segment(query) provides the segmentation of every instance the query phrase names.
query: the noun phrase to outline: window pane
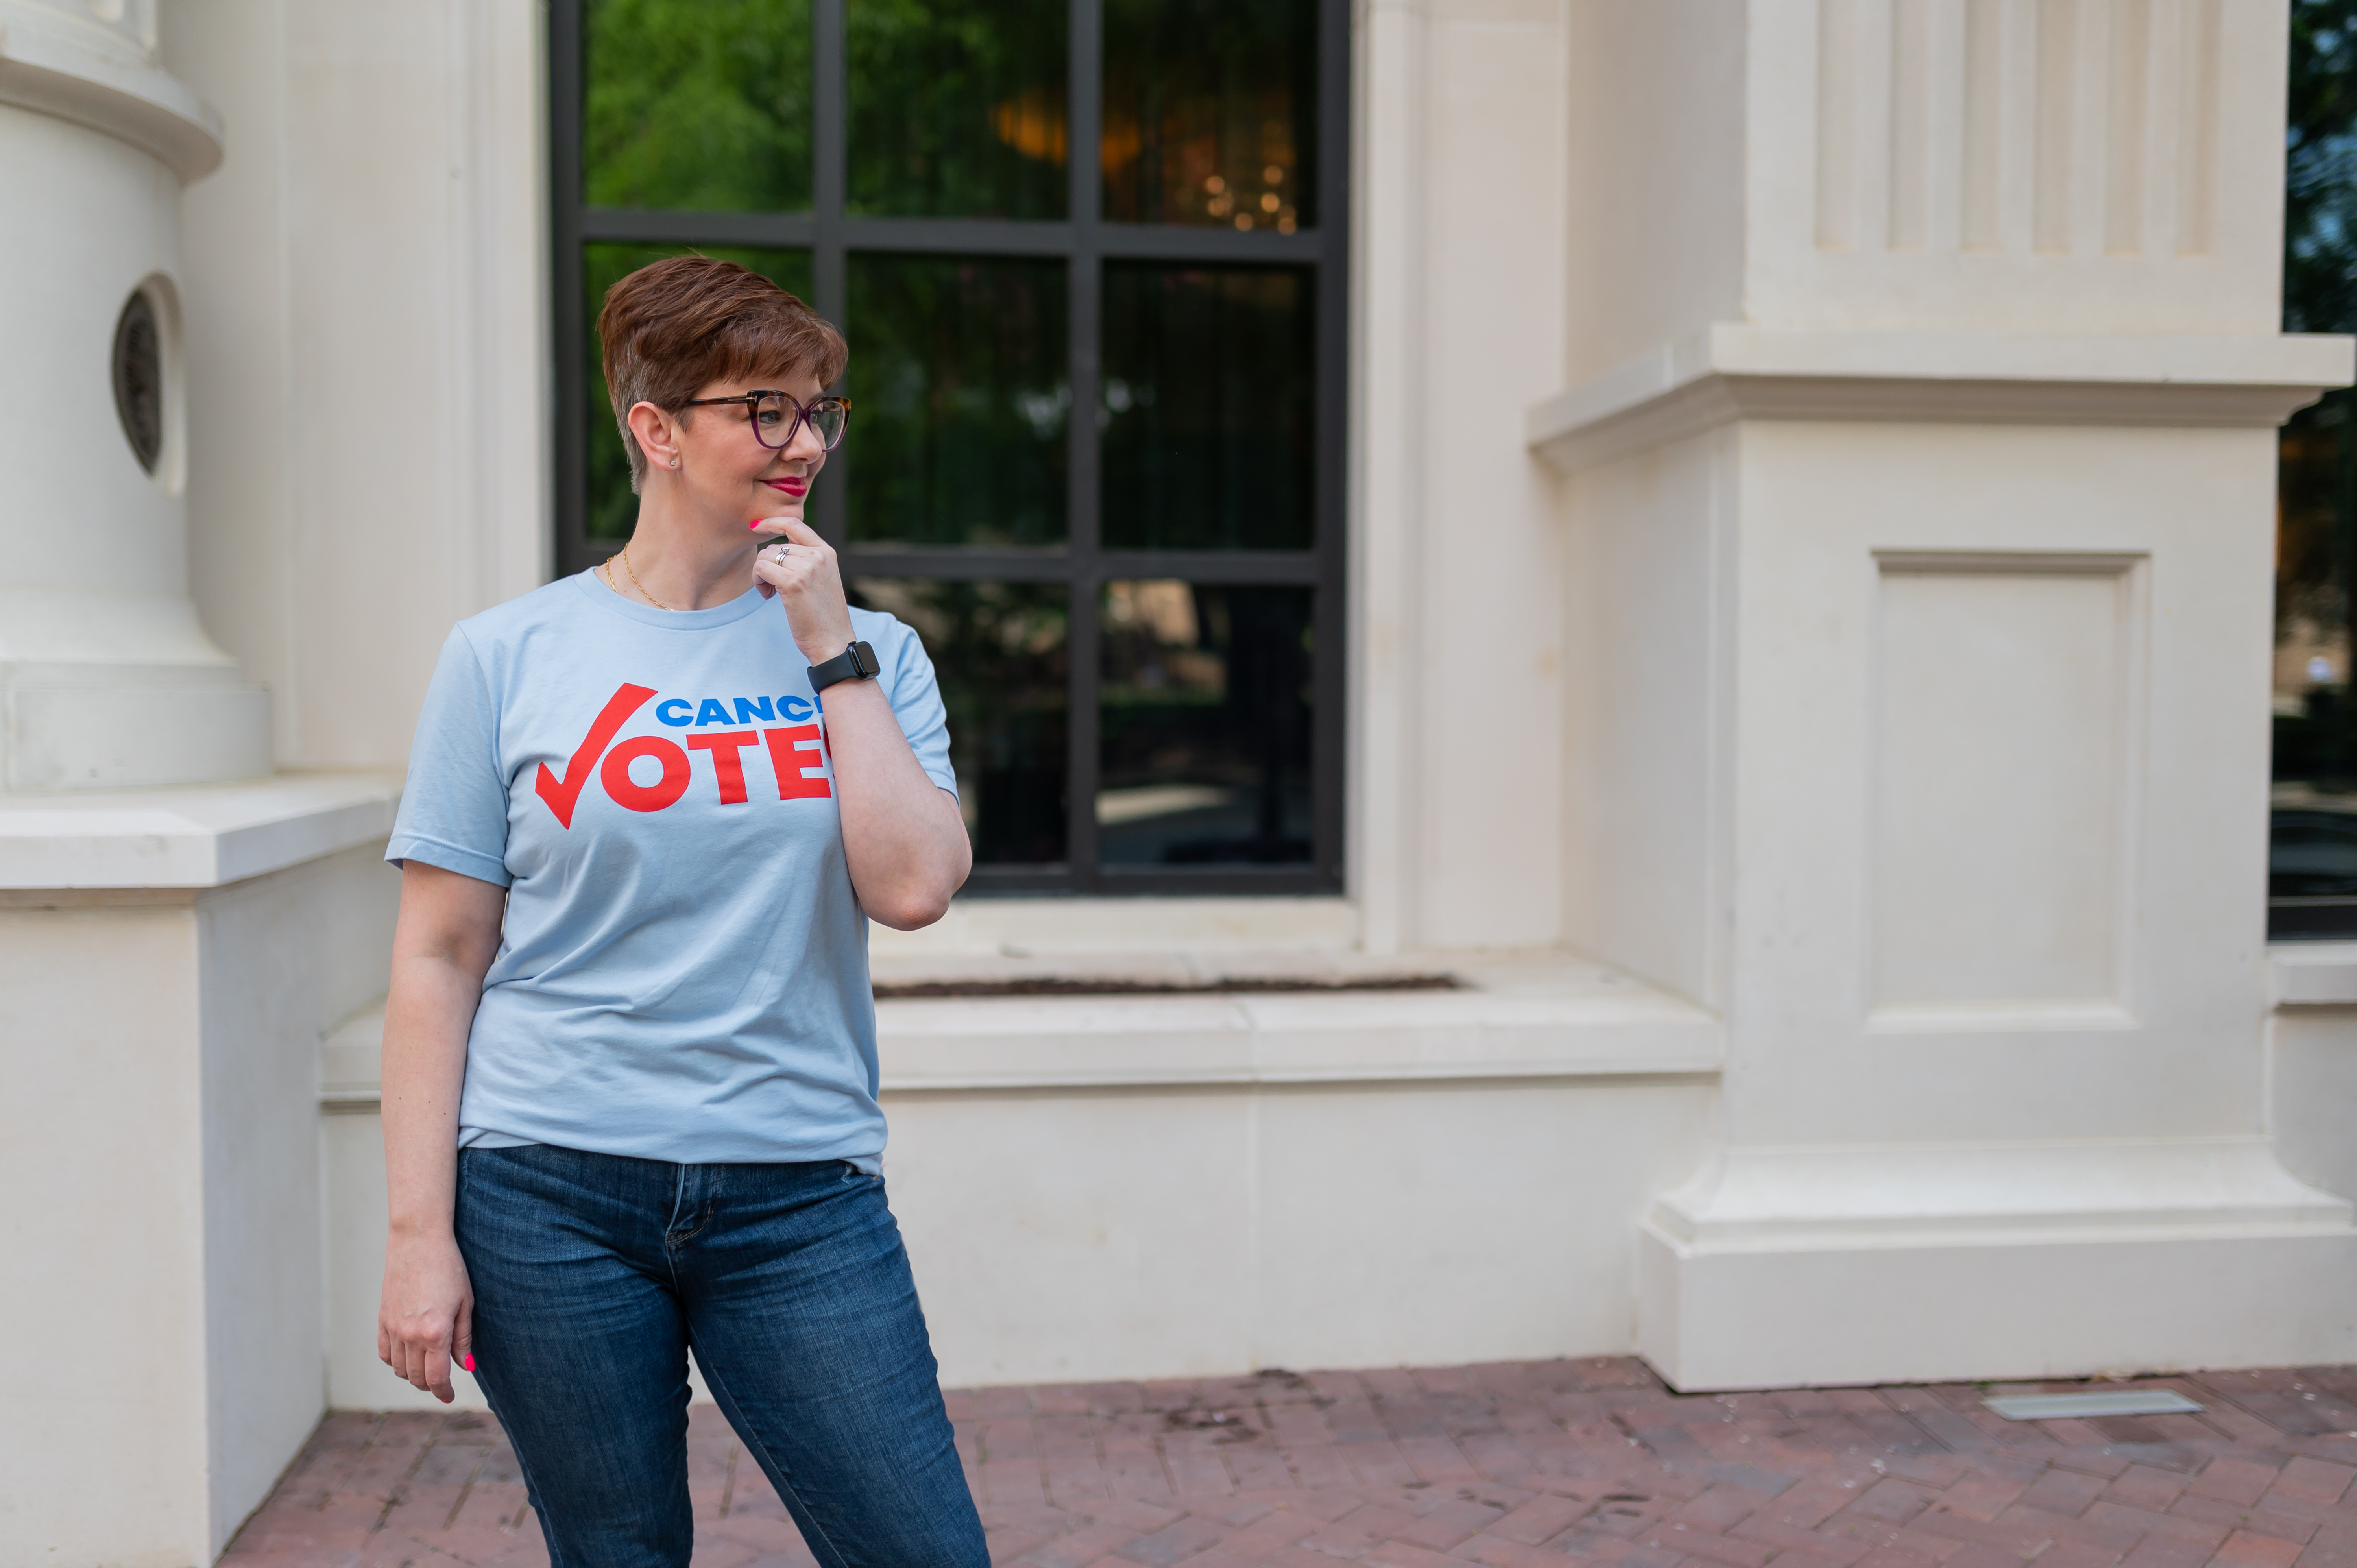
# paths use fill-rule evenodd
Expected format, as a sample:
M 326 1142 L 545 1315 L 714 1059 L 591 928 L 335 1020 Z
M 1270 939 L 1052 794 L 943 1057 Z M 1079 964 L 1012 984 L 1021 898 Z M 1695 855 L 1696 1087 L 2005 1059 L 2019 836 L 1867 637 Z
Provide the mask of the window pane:
M 2357 929 L 2357 725 L 2351 703 L 2350 583 L 2352 544 L 2352 485 L 2357 485 L 2357 454 L 2345 392 L 2308 411 L 2281 435 L 2274 697 L 2274 813 L 2269 893 L 2278 903 L 2272 920 L 2277 936 L 2345 933 Z
M 947 713 L 962 806 L 978 865 L 1053 864 L 1064 859 L 1066 841 L 1067 655 L 1068 590 L 1067 585 L 860 577 L 848 585 L 854 604 L 894 614 L 920 632 L 935 669 Z
M 1106 0 L 1103 150 L 1104 214 L 1110 220 L 1293 230 L 1314 223 L 1317 0 Z
M 1095 807 L 1103 864 L 1140 865 L 1306 862 L 1310 859 L 1311 589 L 1293 586 L 1212 586 L 1168 579 L 1105 584 L 1102 599 L 1101 781 Z
M 2352 708 L 2351 599 L 2357 569 L 2357 398 L 2344 390 L 2296 414 L 2281 435 L 2274 674 L 2274 769 L 2270 937 L 2357 937 L 2357 708 Z M 2348 17 L 2324 6 L 2298 5 L 2290 38 L 2283 326 L 2287 332 L 2341 333 L 2357 330 L 2357 164 L 2349 154 L 2357 128 L 2357 64 Z
M 1067 0 L 847 0 L 846 17 L 848 86 L 847 210 L 854 215 L 1061 219 L 1066 213 Z
M 1314 379 L 1310 275 L 1294 269 L 1225 269 L 1114 264 L 1103 273 L 1102 538 L 1108 548 L 1308 549 L 1313 542 Z
M 585 7 L 584 160 L 586 199 L 590 205 L 697 210 L 791 211 L 812 205 L 812 25 L 809 0 L 589 0 Z
M 587 469 L 586 532 L 590 541 L 626 541 L 635 525 L 638 499 L 631 491 L 626 452 L 600 368 L 602 356 L 594 326 L 608 290 L 629 273 L 667 256 L 682 253 L 690 247 L 650 247 L 613 243 L 593 243 L 583 246 L 587 372 L 584 408 Z M 796 295 L 807 299 L 812 292 L 812 264 L 808 252 L 696 247 L 696 252 L 738 263 L 771 279 Z
M 996 260 L 854 254 L 848 263 L 849 394 L 853 407 L 845 489 L 849 539 L 865 544 L 1060 544 L 1065 535 L 1067 382 L 1065 263 L 1060 261 Z

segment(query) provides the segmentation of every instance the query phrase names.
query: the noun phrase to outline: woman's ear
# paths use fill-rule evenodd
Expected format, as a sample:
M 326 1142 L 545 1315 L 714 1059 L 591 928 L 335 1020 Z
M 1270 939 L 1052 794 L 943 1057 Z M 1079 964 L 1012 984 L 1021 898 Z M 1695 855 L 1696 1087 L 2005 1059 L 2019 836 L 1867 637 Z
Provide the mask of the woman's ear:
M 631 406 L 627 416 L 627 423 L 651 468 L 678 468 L 681 460 L 678 442 L 679 422 L 673 415 L 650 403 L 642 401 Z

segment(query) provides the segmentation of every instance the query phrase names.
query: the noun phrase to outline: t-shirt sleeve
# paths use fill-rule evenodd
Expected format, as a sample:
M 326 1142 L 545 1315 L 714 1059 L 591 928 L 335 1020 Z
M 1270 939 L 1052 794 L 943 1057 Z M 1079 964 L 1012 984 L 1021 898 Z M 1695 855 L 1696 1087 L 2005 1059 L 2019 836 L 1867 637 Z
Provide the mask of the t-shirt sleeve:
M 927 775 L 941 788 L 956 797 L 957 784 L 950 756 L 950 739 L 945 709 L 931 663 L 915 630 L 901 624 L 898 652 L 887 675 L 890 703 L 916 757 Z
M 462 629 L 454 628 L 444 645 L 419 717 L 407 778 L 385 859 L 395 864 L 413 859 L 504 887 L 513 880 L 505 865 L 509 801 L 497 754 L 497 707 L 476 652 Z

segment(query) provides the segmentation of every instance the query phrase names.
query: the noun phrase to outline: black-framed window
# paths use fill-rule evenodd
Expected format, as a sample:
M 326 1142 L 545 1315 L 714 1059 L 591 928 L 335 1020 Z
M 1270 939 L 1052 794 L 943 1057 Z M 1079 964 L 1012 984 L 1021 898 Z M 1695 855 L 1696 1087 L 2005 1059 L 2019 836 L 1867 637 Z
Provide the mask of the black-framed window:
M 2298 412 L 2281 432 L 2273 696 L 2274 731 L 2268 936 L 2276 939 L 2357 939 L 2357 705 L 2352 705 L 2351 597 L 2357 564 L 2357 392 L 2345 388 Z M 2295 0 L 2291 9 L 2283 324 L 2288 332 L 2357 332 L 2357 0 Z
M 622 545 L 636 512 L 589 327 L 608 285 L 646 260 L 690 249 L 741 261 L 810 299 L 850 340 L 851 433 L 813 494 L 812 523 L 838 548 L 854 598 L 917 626 L 940 671 L 980 893 L 1339 891 L 1342 873 L 1348 0 L 554 0 L 551 23 L 558 568 L 578 572 Z

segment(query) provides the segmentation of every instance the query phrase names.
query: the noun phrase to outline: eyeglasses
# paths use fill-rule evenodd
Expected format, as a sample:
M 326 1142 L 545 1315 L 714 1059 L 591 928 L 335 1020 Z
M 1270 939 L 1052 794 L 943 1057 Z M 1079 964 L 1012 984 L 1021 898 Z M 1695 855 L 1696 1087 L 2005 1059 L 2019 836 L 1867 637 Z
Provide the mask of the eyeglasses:
M 836 447 L 847 428 L 849 400 L 840 397 L 824 397 L 804 406 L 790 393 L 769 390 L 757 390 L 732 397 L 690 400 L 680 407 L 744 403 L 756 438 L 763 446 L 780 451 L 791 446 L 802 424 L 807 423 L 826 451 Z

